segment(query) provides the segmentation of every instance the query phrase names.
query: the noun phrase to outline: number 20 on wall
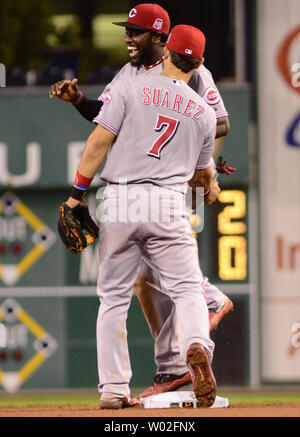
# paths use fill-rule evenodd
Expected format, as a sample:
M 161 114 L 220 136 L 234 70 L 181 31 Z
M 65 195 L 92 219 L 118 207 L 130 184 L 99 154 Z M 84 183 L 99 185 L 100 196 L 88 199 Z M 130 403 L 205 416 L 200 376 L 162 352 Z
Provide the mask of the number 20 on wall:
M 223 190 L 218 197 L 219 202 L 224 203 L 230 203 L 231 205 L 225 206 L 223 210 L 218 214 L 218 231 L 221 235 L 218 240 L 218 274 L 221 280 L 244 280 L 247 276 L 247 241 L 245 235 L 248 227 L 244 221 L 246 216 L 246 192 L 239 190 Z

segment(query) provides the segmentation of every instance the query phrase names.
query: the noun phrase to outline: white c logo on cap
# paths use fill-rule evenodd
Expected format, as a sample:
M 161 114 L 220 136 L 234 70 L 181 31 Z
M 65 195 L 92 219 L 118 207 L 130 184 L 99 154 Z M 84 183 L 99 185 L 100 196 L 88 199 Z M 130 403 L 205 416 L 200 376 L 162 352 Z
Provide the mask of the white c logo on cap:
M 133 9 L 131 9 L 129 13 L 129 17 L 132 18 L 136 16 L 137 15 L 137 11 L 134 7 Z

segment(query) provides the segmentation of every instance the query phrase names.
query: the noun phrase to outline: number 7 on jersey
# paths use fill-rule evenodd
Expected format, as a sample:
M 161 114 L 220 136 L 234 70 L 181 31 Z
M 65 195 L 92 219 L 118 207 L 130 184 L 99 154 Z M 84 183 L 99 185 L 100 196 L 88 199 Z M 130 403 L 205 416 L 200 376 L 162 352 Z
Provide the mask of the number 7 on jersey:
M 171 140 L 174 136 L 176 132 L 179 125 L 179 120 L 175 119 L 159 114 L 158 113 L 156 122 L 155 129 L 158 132 L 162 131 L 165 126 L 167 128 L 163 132 L 153 144 L 151 148 L 147 153 L 150 156 L 160 159 L 160 154 L 162 150 Z

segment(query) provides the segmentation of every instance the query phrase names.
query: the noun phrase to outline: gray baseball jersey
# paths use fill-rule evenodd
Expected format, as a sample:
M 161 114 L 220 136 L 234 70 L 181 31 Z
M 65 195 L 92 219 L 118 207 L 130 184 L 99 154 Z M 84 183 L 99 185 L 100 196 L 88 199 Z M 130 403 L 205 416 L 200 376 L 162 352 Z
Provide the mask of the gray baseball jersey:
M 211 72 L 202 64 L 193 74 L 189 82 L 189 86 L 209 104 L 214 110 L 217 118 L 227 116 L 228 114 L 218 89 L 215 84 Z M 105 101 L 107 95 L 109 95 L 111 88 L 120 78 L 136 76 L 144 74 L 149 75 L 154 75 L 161 74 L 163 62 L 160 61 L 150 67 L 142 66 L 138 68 L 128 63 L 120 70 L 109 84 L 105 88 L 99 98 L 99 100 Z
M 199 95 L 183 82 L 163 75 L 142 75 L 135 79 L 126 77 L 118 80 L 111 87 L 104 104 L 94 122 L 99 123 L 117 136 L 108 153 L 105 166 L 100 176 L 105 182 L 118 183 L 123 180 L 130 184 L 150 182 L 163 187 L 185 192 L 187 183 L 193 176 L 195 168 L 203 169 L 208 167 L 214 146 L 216 127 L 216 119 L 215 112 Z M 122 158 L 122 166 L 118 165 Z M 176 136 L 176 142 L 171 140 Z

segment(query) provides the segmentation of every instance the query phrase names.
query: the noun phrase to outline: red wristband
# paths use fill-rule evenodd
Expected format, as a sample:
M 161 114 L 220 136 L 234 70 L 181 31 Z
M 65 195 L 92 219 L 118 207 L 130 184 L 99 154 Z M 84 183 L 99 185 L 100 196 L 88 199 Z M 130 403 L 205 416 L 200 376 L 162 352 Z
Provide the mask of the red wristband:
M 79 91 L 79 96 L 76 101 L 72 101 L 72 104 L 75 105 L 79 104 L 83 97 L 83 95 L 81 91 Z
M 204 192 L 203 196 L 204 194 L 204 197 L 208 196 L 208 195 L 210 192 L 210 188 L 207 188 L 209 189 L 205 192 Z
M 86 191 L 91 183 L 93 179 L 94 178 L 89 178 L 85 177 L 82 175 L 77 171 L 73 185 L 73 187 Z
M 86 192 L 93 179 L 94 178 L 89 178 L 85 177 L 82 175 L 77 171 L 73 185 L 71 191 L 70 196 L 78 200 L 82 200 L 85 195 Z

